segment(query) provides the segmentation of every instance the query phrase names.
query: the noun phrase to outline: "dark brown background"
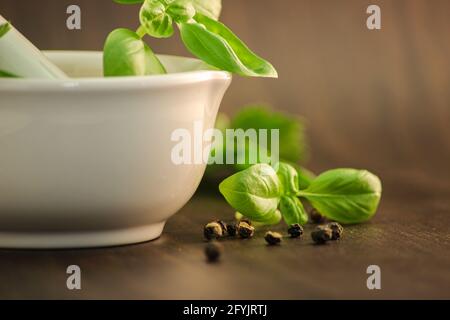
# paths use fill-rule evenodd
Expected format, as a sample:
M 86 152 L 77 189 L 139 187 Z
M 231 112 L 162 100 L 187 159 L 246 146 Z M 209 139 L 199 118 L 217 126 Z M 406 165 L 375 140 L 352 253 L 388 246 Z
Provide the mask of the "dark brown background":
M 8 297 L 75 297 L 204 298 L 272 297 L 305 298 L 324 297 L 449 298 L 450 238 L 450 2 L 445 0 L 338 1 L 332 0 L 225 0 L 222 20 L 255 50 L 274 64 L 281 75 L 279 80 L 236 78 L 223 103 L 222 110 L 231 114 L 244 104 L 265 103 L 279 109 L 302 115 L 307 120 L 312 156 L 308 166 L 317 171 L 342 166 L 368 168 L 381 176 L 384 186 L 383 200 L 377 217 L 369 224 L 350 228 L 348 238 L 336 249 L 291 248 L 292 244 L 284 246 L 299 255 L 298 262 L 286 253 L 278 253 L 277 259 L 287 259 L 286 265 L 273 263 L 257 272 L 251 263 L 251 256 L 259 262 L 269 257 L 267 249 L 259 247 L 249 254 L 242 244 L 230 243 L 230 256 L 221 269 L 207 267 L 200 261 L 202 244 L 198 236 L 202 224 L 212 216 L 207 207 L 218 217 L 229 215 L 231 210 L 219 200 L 198 195 L 169 224 L 164 236 L 158 241 L 140 246 L 96 251 L 45 253 L 3 252 L 0 269 L 5 277 L 17 268 L 26 280 L 17 285 L 12 280 Z M 136 28 L 138 6 L 120 6 L 109 0 L 48 0 L 32 1 L 0 0 L 0 12 L 41 49 L 79 49 L 100 50 L 107 33 L 118 26 Z M 77 296 L 52 284 L 44 291 L 47 269 L 60 273 L 52 280 L 65 282 L 64 266 L 76 259 L 92 270 L 87 279 L 90 289 Z M 379 263 L 387 268 L 385 291 L 377 295 L 365 289 L 365 267 L 370 263 Z M 147 39 L 156 52 L 189 55 L 177 37 L 167 40 Z M 68 31 L 65 26 L 65 9 L 70 4 L 80 4 L 82 11 L 82 31 Z M 368 4 L 379 4 L 382 10 L 382 31 L 368 31 L 365 25 Z M 210 272 L 224 289 L 220 292 L 208 290 L 204 271 Z M 249 290 L 236 293 L 230 286 L 248 283 Z M 132 278 L 122 272 L 123 267 L 132 269 L 142 277 Z M 327 254 L 333 262 L 320 274 Z M 310 274 L 310 278 L 301 277 L 295 268 L 301 268 Z M 25 265 L 35 265 L 35 276 L 27 273 Z M 155 290 L 145 285 L 150 280 L 163 289 Z M 249 274 L 244 280 L 231 275 L 241 272 Z M 108 264 L 105 269 L 94 271 L 94 265 Z M 335 286 L 331 290 L 324 281 L 331 281 Z M 186 223 L 192 227 L 190 233 L 182 226 Z M 191 274 L 190 282 L 180 274 Z M 110 276 L 120 282 L 111 285 Z M 126 292 L 114 290 L 123 286 L 127 288 Z M 318 252 L 326 256 L 313 256 Z
M 289 0 L 274 1 L 264 0 L 224 0 L 222 20 L 228 25 L 258 53 L 274 63 L 280 74 L 279 80 L 234 78 L 234 83 L 225 98 L 222 110 L 232 112 L 244 104 L 255 103 L 266 103 L 278 108 L 303 115 L 308 121 L 312 148 L 313 166 L 322 169 L 330 165 L 368 167 L 379 172 L 383 170 L 409 170 L 443 182 L 442 172 L 448 177 L 450 158 L 450 2 L 445 0 L 338 1 L 330 0 L 309 1 Z M 101 50 L 106 34 L 116 27 L 136 28 L 139 5 L 125 6 L 116 4 L 111 0 L 41 0 L 37 3 L 32 1 L 0 0 L 0 12 L 41 49 L 78 49 Z M 167 40 L 148 39 L 156 52 L 189 55 L 177 36 Z M 382 9 L 382 31 L 370 31 L 365 27 L 366 9 L 369 4 L 379 4 Z M 66 9 L 69 4 L 79 4 L 82 11 L 82 31 L 70 31 L 65 28 Z M 435 175 L 437 169 L 441 170 L 440 178 Z

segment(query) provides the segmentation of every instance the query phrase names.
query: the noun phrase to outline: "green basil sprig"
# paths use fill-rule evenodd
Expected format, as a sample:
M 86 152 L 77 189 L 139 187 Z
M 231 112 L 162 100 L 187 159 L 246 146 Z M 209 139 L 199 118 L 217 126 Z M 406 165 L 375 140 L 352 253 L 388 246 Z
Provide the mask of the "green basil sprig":
M 291 196 L 292 195 L 296 196 L 299 191 L 299 184 L 298 173 L 296 169 L 290 165 L 282 162 L 278 162 L 275 167 L 277 174 L 278 178 L 279 178 L 283 194 Z
M 287 164 L 288 164 L 296 170 L 298 175 L 298 186 L 299 190 L 303 190 L 309 187 L 314 179 L 316 178 L 316 176 L 313 172 L 309 170 L 304 167 L 292 162 L 287 162 Z
M 222 7 L 222 0 L 182 0 L 179 2 L 191 3 L 194 7 L 197 12 L 216 20 L 218 20 L 220 16 Z M 145 0 L 113 0 L 117 3 L 122 4 L 135 4 L 144 3 Z M 160 0 L 161 3 L 168 5 L 176 0 Z
M 11 28 L 11 26 L 9 23 L 5 23 L 0 25 L 0 38 L 4 36 Z M 4 77 L 7 78 L 16 78 L 19 77 L 15 75 L 3 70 L 0 70 L 0 78 Z
M 191 1 L 181 0 L 174 0 L 168 4 L 167 9 L 168 14 L 171 16 L 176 23 L 181 23 L 189 21 L 195 16 L 196 12 L 195 6 L 194 5 Z
M 267 164 L 257 164 L 226 179 L 219 185 L 219 189 L 229 204 L 237 211 L 252 220 L 269 224 L 273 224 L 275 212 L 280 211 L 283 218 L 288 225 L 298 223 L 304 225 L 308 220 L 307 214 L 299 197 L 306 199 L 323 215 L 332 220 L 345 224 L 360 223 L 368 220 L 376 213 L 381 197 L 382 186 L 379 178 L 366 170 L 346 169 L 336 169 L 325 172 L 314 179 L 306 189 L 299 191 L 299 181 L 297 171 L 287 163 L 279 163 L 275 170 Z
M 256 164 L 249 168 L 233 175 L 225 180 L 219 185 L 219 189 L 231 206 L 246 217 L 258 222 L 263 222 L 271 220 L 276 213 L 280 199 L 281 194 L 281 187 L 280 182 L 275 171 L 271 166 L 264 164 Z
M 195 15 L 196 11 L 193 5 L 190 1 L 182 0 L 176 0 L 164 2 L 160 0 L 145 0 L 145 1 L 140 10 L 140 20 L 142 28 L 149 35 L 156 38 L 167 38 L 172 36 L 174 32 L 173 23 L 183 23 L 192 19 Z
M 301 202 L 297 197 L 293 196 L 282 196 L 280 200 L 280 210 L 286 224 L 289 225 L 295 224 L 297 223 L 303 225 L 308 222 L 308 216 Z
M 250 140 L 246 139 L 244 149 L 238 149 L 237 139 L 234 140 L 234 146 L 235 150 L 232 150 L 227 143 L 226 139 L 220 143 L 216 143 L 212 146 L 211 155 L 211 161 L 206 170 L 203 182 L 210 183 L 215 186 L 221 179 L 234 173 L 245 169 L 256 163 L 266 163 L 270 164 L 270 160 L 271 141 L 278 141 L 279 160 L 289 164 L 297 170 L 300 190 L 307 188 L 315 176 L 312 172 L 297 164 L 305 162 L 309 154 L 306 133 L 306 126 L 302 118 L 291 114 L 273 110 L 269 106 L 253 105 L 241 107 L 232 118 L 223 113 L 219 113 L 216 121 L 215 128 L 220 130 L 226 136 L 226 129 L 245 130 L 252 129 L 256 130 L 257 138 L 255 141 L 257 144 L 257 162 L 252 162 L 248 148 L 250 147 Z M 228 165 L 220 164 L 227 162 L 225 158 L 230 152 L 234 153 L 234 164 Z M 239 164 L 239 150 L 245 153 L 245 164 Z M 279 139 L 273 139 L 271 129 L 277 129 L 279 134 Z M 257 143 L 262 139 L 266 140 L 266 147 L 261 143 Z M 267 138 L 261 134 L 265 132 L 258 129 L 264 129 L 267 134 Z M 268 158 L 261 157 L 261 154 L 267 154 Z
M 228 28 L 220 22 L 198 13 L 194 19 L 196 22 L 181 23 L 180 28 L 181 36 L 185 45 L 190 52 L 207 63 L 220 69 L 235 73 L 243 76 L 266 77 L 278 77 L 277 71 L 271 64 L 254 53 Z
M 174 23 L 180 30 L 182 40 L 188 50 L 198 58 L 217 68 L 244 76 L 265 77 L 278 77 L 277 72 L 271 64 L 254 53 L 228 28 L 218 21 L 222 6 L 221 0 L 113 0 L 121 4 L 131 4 L 142 3 L 139 16 L 140 25 L 135 34 L 140 38 L 147 34 L 156 38 L 170 38 L 174 33 Z M 135 69 L 137 75 L 142 75 L 141 71 L 145 70 L 147 74 L 157 74 L 161 73 L 160 63 L 154 63 L 157 58 L 152 52 L 151 57 L 152 63 L 146 66 L 138 66 L 136 59 L 125 56 L 134 53 L 127 47 L 114 48 L 114 42 L 110 41 L 105 46 L 105 64 L 112 64 L 116 61 L 108 61 L 107 57 L 113 56 L 133 62 L 133 68 L 111 68 L 115 73 L 104 73 L 110 76 L 132 75 Z M 109 54 L 107 50 L 113 50 L 116 54 Z M 120 73 L 123 69 L 127 73 Z M 141 59 L 141 64 L 146 64 Z
M 375 214 L 381 197 L 382 187 L 380 179 L 373 174 L 365 170 L 345 169 L 335 169 L 323 173 L 313 180 L 310 186 L 306 189 L 298 192 L 297 195 L 307 199 L 315 208 L 329 219 L 344 223 L 360 223 L 368 220 Z
M 6 34 L 11 28 L 11 25 L 9 23 L 5 23 L 0 25 L 0 38 Z
M 222 1 L 220 0 L 191 0 L 192 4 L 193 4 L 196 11 L 196 12 L 215 20 L 218 20 L 220 16 L 222 8 Z
M 19 76 L 16 76 L 16 75 L 9 72 L 8 71 L 0 70 L 0 78 L 19 78 Z
M 153 52 L 141 39 L 136 33 L 130 30 L 120 28 L 122 29 L 117 29 L 110 33 L 105 43 L 103 60 L 104 62 L 104 76 L 126 76 L 137 75 L 160 74 L 166 73 L 165 69 Z
M 295 163 L 304 162 L 308 156 L 307 140 L 305 132 L 306 125 L 303 119 L 295 115 L 274 110 L 266 106 L 252 105 L 240 109 L 230 121 L 229 128 L 236 129 L 255 129 L 258 133 L 260 128 L 268 130 L 268 143 L 267 148 L 270 149 L 272 139 L 270 133 L 271 129 L 279 129 L 279 154 L 282 161 Z
M 18 78 L 18 76 L 13 74 L 6 71 L 0 70 L 0 79 L 1 77 L 10 78 Z
M 141 25 L 144 31 L 149 35 L 153 37 L 160 38 L 167 38 L 172 36 L 174 32 L 173 25 L 173 20 L 171 16 L 166 12 L 166 6 L 158 0 L 146 0 L 142 6 L 140 12 L 140 19 Z

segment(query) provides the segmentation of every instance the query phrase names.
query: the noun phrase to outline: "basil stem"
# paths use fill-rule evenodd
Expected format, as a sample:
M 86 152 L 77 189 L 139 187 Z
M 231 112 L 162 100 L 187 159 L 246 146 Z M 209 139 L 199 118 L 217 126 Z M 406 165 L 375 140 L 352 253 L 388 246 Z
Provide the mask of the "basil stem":
M 380 178 L 365 170 L 347 169 L 336 169 L 325 172 L 315 178 L 305 190 L 298 190 L 298 174 L 292 166 L 284 163 L 278 163 L 276 172 L 271 166 L 264 164 L 258 164 L 231 176 L 223 181 L 218 188 L 231 206 L 236 210 L 252 220 L 260 222 L 267 222 L 272 221 L 276 223 L 276 219 L 272 219 L 275 212 L 279 210 L 287 224 L 304 224 L 308 221 L 308 217 L 299 197 L 306 199 L 323 215 L 332 220 L 347 224 L 358 223 L 366 221 L 373 217 L 378 207 L 381 197 L 382 188 Z

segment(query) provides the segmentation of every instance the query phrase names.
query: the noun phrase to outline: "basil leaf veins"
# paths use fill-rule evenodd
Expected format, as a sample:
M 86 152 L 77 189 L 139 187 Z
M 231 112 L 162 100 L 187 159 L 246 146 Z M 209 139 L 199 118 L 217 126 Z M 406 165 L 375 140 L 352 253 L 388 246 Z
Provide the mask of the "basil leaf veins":
M 381 197 L 382 188 L 380 178 L 366 170 L 346 169 L 336 169 L 325 172 L 313 179 L 307 188 L 299 191 L 298 176 L 297 171 L 287 163 L 278 163 L 276 171 L 266 164 L 257 164 L 224 180 L 219 187 L 226 200 L 235 209 L 252 220 L 265 222 L 269 221 L 268 217 L 278 209 L 286 223 L 290 225 L 295 223 L 304 224 L 308 221 L 308 217 L 301 201 L 298 197 L 306 199 L 323 215 L 332 220 L 346 224 L 360 223 L 368 220 L 373 217 L 378 207 Z M 267 175 L 261 176 L 262 171 L 270 173 L 270 184 L 267 180 Z
M 219 190 L 228 202 L 234 209 L 250 219 L 263 222 L 272 219 L 276 213 L 280 199 L 281 193 L 281 188 L 279 180 L 275 171 L 272 167 L 266 164 L 257 164 L 247 169 L 237 173 L 224 180 L 219 186 Z
M 323 173 L 313 180 L 310 186 L 306 189 L 298 192 L 298 196 L 306 198 L 321 214 L 332 220 L 347 224 L 364 222 L 370 219 L 375 213 L 378 207 L 380 201 L 382 190 L 381 180 L 375 175 L 365 170 L 347 169 L 335 169 Z
M 190 52 L 207 63 L 220 69 L 235 73 L 243 76 L 266 77 L 278 78 L 278 74 L 274 67 L 267 61 L 258 56 L 254 53 L 229 29 L 223 24 L 199 13 L 196 14 L 194 23 L 184 23 L 180 24 L 180 30 L 182 39 L 185 45 Z

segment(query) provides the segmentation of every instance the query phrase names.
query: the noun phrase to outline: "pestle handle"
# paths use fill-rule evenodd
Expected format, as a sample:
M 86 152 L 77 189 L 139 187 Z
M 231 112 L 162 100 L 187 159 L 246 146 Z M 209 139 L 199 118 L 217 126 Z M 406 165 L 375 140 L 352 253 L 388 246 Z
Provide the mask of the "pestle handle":
M 68 76 L 55 65 L 51 62 L 27 39 L 11 25 L 10 26 L 9 30 L 0 37 L 0 77 L 9 76 L 14 76 L 24 78 L 64 79 Z M 7 24 L 9 22 L 0 15 L 0 26 Z

